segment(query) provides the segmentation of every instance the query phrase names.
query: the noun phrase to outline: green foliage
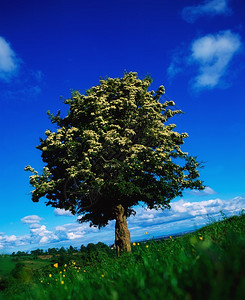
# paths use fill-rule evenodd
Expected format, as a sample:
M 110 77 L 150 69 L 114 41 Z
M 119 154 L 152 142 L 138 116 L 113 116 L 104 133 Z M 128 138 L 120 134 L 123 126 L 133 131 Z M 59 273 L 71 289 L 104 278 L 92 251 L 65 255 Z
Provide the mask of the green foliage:
M 102 260 L 93 257 L 93 261 L 88 261 L 86 265 L 81 265 L 77 255 L 66 265 L 60 265 L 56 268 L 52 265 L 39 270 L 29 283 L 19 283 L 17 287 L 14 283 L 2 292 L 4 299 L 20 299 L 48 299 L 95 299 L 112 300 L 125 298 L 134 300 L 138 299 L 195 300 L 220 299 L 228 300 L 232 299 L 241 300 L 245 299 L 245 215 L 239 217 L 225 218 L 222 222 L 214 223 L 195 232 L 181 237 L 172 237 L 162 241 L 150 241 L 133 244 L 131 254 L 126 253 L 117 258 L 108 256 Z M 96 245 L 90 244 L 88 251 L 96 251 Z M 105 245 L 97 245 L 103 251 L 107 251 Z
M 92 226 L 104 226 L 115 217 L 113 208 L 119 204 L 124 207 L 127 217 L 134 213 L 132 207 L 143 201 L 150 208 L 170 208 L 169 202 L 175 197 L 181 195 L 184 189 L 203 189 L 202 181 L 198 180 L 199 174 L 197 169 L 199 165 L 196 159 L 181 150 L 184 140 L 189 135 L 174 131 L 176 124 L 169 124 L 169 120 L 176 114 L 182 114 L 181 110 L 172 110 L 173 101 L 160 102 L 160 98 L 165 92 L 164 86 L 160 86 L 156 92 L 148 90 L 152 81 L 149 75 L 142 80 L 137 77 L 137 73 L 125 73 L 123 78 L 109 78 L 100 80 L 100 84 L 88 90 L 84 96 L 77 91 L 72 92 L 71 98 L 64 101 L 69 107 L 67 115 L 62 118 L 60 111 L 55 116 L 48 112 L 51 122 L 58 126 L 57 132 L 45 131 L 46 139 L 40 139 L 40 145 L 36 147 L 42 152 L 42 159 L 45 164 L 41 175 L 30 166 L 24 168 L 34 174 L 30 176 L 30 184 L 35 188 L 32 192 L 32 199 L 35 203 L 44 195 L 48 200 L 47 205 L 68 210 L 74 214 L 83 215 L 79 218 L 80 222 L 90 221 Z

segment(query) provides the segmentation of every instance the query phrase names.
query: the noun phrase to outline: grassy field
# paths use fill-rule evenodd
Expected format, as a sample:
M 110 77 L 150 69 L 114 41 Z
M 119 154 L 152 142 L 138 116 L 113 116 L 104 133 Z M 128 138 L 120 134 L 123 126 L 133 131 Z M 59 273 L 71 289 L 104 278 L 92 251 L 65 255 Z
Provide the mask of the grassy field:
M 85 260 L 81 253 L 68 256 L 62 264 L 58 256 L 46 261 L 45 266 L 37 265 L 41 261 L 22 260 L 21 264 L 9 267 L 11 275 L 7 275 L 7 264 L 12 265 L 11 257 L 2 257 L 5 267 L 1 267 L 4 273 L 2 278 L 0 299 L 65 299 L 105 299 L 117 300 L 125 298 L 130 299 L 145 299 L 149 300 L 159 299 L 170 300 L 179 299 L 183 300 L 210 299 L 217 300 L 222 299 L 245 299 L 245 214 L 227 219 L 225 216 L 223 221 L 209 225 L 193 233 L 183 236 L 162 241 L 151 241 L 132 244 L 132 254 L 126 254 L 116 259 L 114 251 L 112 254 L 103 251 L 91 253 Z
M 3 277 L 4 276 L 10 273 L 14 268 L 16 264 L 12 259 L 12 257 L 8 255 L 1 255 L 0 258 L 0 273 Z

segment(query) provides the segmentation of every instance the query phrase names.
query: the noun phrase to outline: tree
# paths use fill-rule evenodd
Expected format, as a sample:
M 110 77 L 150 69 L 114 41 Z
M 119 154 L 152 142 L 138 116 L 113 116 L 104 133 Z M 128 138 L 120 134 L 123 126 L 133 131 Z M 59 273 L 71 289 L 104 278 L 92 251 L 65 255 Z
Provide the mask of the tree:
M 73 254 L 75 251 L 74 252 L 75 248 L 74 250 L 73 246 L 70 245 L 69 249 L 67 250 L 68 254 Z
M 140 80 L 135 72 L 125 73 L 122 78 L 108 78 L 100 80 L 100 84 L 90 89 L 83 95 L 78 91 L 73 91 L 71 97 L 63 102 L 69 106 L 68 114 L 62 118 L 60 110 L 55 116 L 48 111 L 48 115 L 52 123 L 57 125 L 57 130 L 53 132 L 49 130 L 45 131 L 46 139 L 40 139 L 40 144 L 36 148 L 42 151 L 41 157 L 45 165 L 41 175 L 30 166 L 24 168 L 34 173 L 30 177 L 30 183 L 35 189 L 31 192 L 33 201 L 38 202 L 40 198 L 45 196 L 47 200 L 46 205 L 67 210 L 73 214 L 77 214 L 79 223 L 90 221 L 90 225 L 99 227 L 106 226 L 109 220 L 116 219 L 115 232 L 115 241 L 117 253 L 131 251 L 130 235 L 127 225 L 127 218 L 135 213 L 133 206 L 143 203 L 147 207 L 151 209 L 161 209 L 170 208 L 170 201 L 177 196 L 181 196 L 184 189 L 204 189 L 202 181 L 198 180 L 199 174 L 197 169 L 199 165 L 195 157 L 190 156 L 181 149 L 184 139 L 188 137 L 187 133 L 179 133 L 173 130 L 177 126 L 168 122 L 171 117 L 183 112 L 169 108 L 175 105 L 173 101 L 166 101 L 160 104 L 160 98 L 165 92 L 164 87 L 160 86 L 156 92 L 147 90 L 153 80 L 148 76 Z

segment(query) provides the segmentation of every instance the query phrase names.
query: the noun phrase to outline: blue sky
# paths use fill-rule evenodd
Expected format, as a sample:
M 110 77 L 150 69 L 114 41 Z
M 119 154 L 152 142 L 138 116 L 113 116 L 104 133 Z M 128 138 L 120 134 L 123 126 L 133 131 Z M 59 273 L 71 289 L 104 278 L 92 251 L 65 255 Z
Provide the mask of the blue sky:
M 76 0 L 38 1 L 29 0 L 19 1 L 10 0 L 1 3 L 0 18 L 0 94 L 1 116 L 0 165 L 1 165 L 0 253 L 39 248 L 78 246 L 92 242 L 113 243 L 114 222 L 101 230 L 90 228 L 88 224 L 78 224 L 75 217 L 54 208 L 45 206 L 44 201 L 32 203 L 30 194 L 29 175 L 23 168 L 29 164 L 37 170 L 42 170 L 41 152 L 35 148 L 46 129 L 55 130 L 46 115 L 47 109 L 54 113 L 60 108 L 65 115 L 67 108 L 60 98 L 69 98 L 71 89 L 82 92 L 99 83 L 100 77 L 123 77 L 124 70 L 137 72 L 141 79 L 148 74 L 154 79 L 150 89 L 156 90 L 160 84 L 165 86 L 166 94 L 186 114 L 174 117 L 178 132 L 188 132 L 189 136 L 182 149 L 202 161 L 205 166 L 199 173 L 207 188 L 202 192 L 185 192 L 183 196 L 172 201 L 172 209 L 168 211 L 149 211 L 137 206 L 137 215 L 128 220 L 133 242 L 147 237 L 143 232 L 148 231 L 148 237 L 173 234 L 177 232 L 195 229 L 208 223 L 208 215 L 218 218 L 220 209 L 228 215 L 239 213 L 245 206 L 245 123 L 244 114 L 245 84 L 244 27 L 245 2 L 241 0 L 174 0 L 154 0 L 80 1 Z

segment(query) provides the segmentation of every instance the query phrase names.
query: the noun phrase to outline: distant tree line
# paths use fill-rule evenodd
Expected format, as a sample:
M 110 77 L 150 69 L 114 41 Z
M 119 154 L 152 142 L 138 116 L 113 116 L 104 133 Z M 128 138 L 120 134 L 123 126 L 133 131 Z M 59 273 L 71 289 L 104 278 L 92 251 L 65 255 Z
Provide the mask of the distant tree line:
M 10 255 L 16 257 L 25 256 L 35 256 L 37 257 L 43 255 L 58 255 L 65 254 L 67 255 L 82 252 L 80 253 L 85 254 L 93 252 L 100 252 L 101 250 L 106 251 L 110 251 L 111 247 L 101 242 L 96 243 L 98 244 L 89 243 L 87 246 L 81 245 L 79 251 L 77 247 L 70 246 L 69 248 L 60 247 L 62 248 L 49 248 L 46 250 L 37 248 L 39 249 L 28 251 L 22 251 L 14 252 Z

